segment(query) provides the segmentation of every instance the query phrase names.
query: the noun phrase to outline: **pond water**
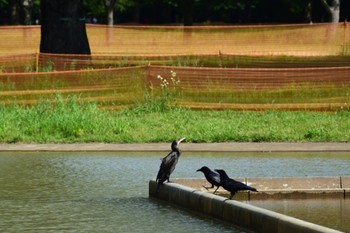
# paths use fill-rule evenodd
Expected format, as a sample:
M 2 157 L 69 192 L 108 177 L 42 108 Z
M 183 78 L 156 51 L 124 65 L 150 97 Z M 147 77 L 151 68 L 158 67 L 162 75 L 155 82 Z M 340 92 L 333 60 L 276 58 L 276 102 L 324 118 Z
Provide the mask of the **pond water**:
M 42 153 L 17 153 L 0 152 L 0 231 L 5 232 L 96 232 L 204 232 L 244 232 L 243 230 L 228 224 L 198 215 L 148 198 L 148 180 L 155 179 L 160 163 L 160 159 L 167 153 L 65 153 L 52 152 Z M 291 154 L 265 153 L 183 153 L 172 177 L 177 178 L 203 178 L 202 174 L 194 171 L 204 165 L 214 168 L 223 168 L 233 177 L 326 176 L 350 175 L 350 153 L 327 154 L 301 153 Z
M 350 232 L 350 199 L 319 198 L 317 199 L 276 200 L 260 201 L 251 201 L 247 203 L 260 207 L 298 218 L 332 228 L 346 232 Z

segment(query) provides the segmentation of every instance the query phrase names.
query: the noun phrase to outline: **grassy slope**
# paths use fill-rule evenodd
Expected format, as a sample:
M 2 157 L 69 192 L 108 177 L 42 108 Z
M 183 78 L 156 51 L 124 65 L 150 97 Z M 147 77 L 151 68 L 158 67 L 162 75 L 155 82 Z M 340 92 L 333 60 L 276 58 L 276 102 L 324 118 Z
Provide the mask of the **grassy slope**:
M 176 138 L 186 136 L 189 141 L 196 142 L 252 141 L 338 141 L 350 141 L 350 111 L 341 111 L 334 113 L 306 112 L 269 111 L 261 112 L 227 111 L 195 111 L 178 108 L 169 108 L 157 110 L 153 110 L 144 105 L 133 109 L 116 112 L 103 111 L 93 104 L 80 104 L 74 99 L 67 102 L 60 99 L 56 105 L 41 103 L 33 107 L 5 106 L 0 106 L 0 142 L 4 143 L 19 142 L 33 142 L 40 143 L 49 142 L 62 143 L 85 142 L 153 142 L 170 141 Z

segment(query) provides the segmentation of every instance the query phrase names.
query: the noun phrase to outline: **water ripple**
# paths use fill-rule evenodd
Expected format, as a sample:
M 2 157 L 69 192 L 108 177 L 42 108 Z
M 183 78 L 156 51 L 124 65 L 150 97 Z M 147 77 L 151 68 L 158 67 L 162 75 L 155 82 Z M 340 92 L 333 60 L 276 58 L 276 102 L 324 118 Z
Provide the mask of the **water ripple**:
M 4 232 L 144 232 L 223 232 L 244 232 L 239 229 L 230 225 L 183 210 L 164 203 L 154 201 L 148 198 L 148 180 L 154 179 L 159 168 L 160 159 L 165 153 L 136 153 L 132 154 L 108 153 L 9 153 L 1 152 L 0 157 L 0 229 Z M 255 154 L 237 154 L 184 153 L 172 177 L 202 178 L 202 175 L 194 171 L 204 165 L 214 168 L 223 168 L 233 177 L 305 176 L 332 175 L 349 175 L 350 159 L 348 154 L 287 154 L 282 155 L 265 153 Z

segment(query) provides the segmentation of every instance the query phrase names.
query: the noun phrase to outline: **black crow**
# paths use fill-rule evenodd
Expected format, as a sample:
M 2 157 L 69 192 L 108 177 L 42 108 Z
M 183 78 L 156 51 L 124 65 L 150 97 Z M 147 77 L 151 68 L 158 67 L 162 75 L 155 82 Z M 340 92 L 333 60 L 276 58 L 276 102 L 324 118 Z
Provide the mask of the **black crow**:
M 220 175 L 221 185 L 223 188 L 231 193 L 230 198 L 230 199 L 239 191 L 248 190 L 256 192 L 258 191 L 256 189 L 236 180 L 229 178 L 225 171 L 220 169 L 216 169 L 215 171 L 217 171 Z
M 175 140 L 172 142 L 171 147 L 172 151 L 165 157 L 160 161 L 162 161 L 156 178 L 157 184 L 158 182 L 157 188 L 157 192 L 159 191 L 160 185 L 167 181 L 169 182 L 169 179 L 171 174 L 174 170 L 179 158 L 181 154 L 181 152 L 178 147 L 178 146 L 181 142 L 185 140 L 185 138 L 182 138 L 178 140 Z
M 199 171 L 203 172 L 207 181 L 213 186 L 209 187 L 202 186 L 208 190 L 208 188 L 214 188 L 214 186 L 218 186 L 217 187 L 213 193 L 215 193 L 221 185 L 220 182 L 220 175 L 216 171 L 212 171 L 211 169 L 206 166 L 203 166 L 203 167 L 197 170 L 197 172 Z

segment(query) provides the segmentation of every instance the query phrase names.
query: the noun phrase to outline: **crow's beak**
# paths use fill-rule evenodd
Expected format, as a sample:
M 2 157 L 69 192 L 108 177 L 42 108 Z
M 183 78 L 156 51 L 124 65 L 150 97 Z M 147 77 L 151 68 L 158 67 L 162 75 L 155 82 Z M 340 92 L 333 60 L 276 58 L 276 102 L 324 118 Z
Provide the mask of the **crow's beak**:
M 197 172 L 202 171 L 200 170 L 202 169 L 198 169 L 198 170 L 195 171 Z

